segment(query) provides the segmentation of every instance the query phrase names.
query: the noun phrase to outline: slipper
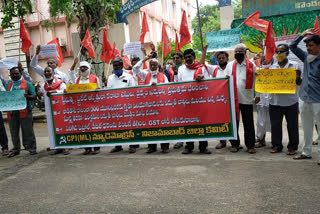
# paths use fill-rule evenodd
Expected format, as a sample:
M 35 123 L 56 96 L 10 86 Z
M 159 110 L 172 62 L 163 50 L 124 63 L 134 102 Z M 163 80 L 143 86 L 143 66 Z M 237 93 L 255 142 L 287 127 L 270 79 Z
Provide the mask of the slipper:
M 314 141 L 313 140 L 312 145 L 318 145 L 318 141 Z
M 312 159 L 312 157 L 311 156 L 307 156 L 303 154 L 296 156 L 292 159 L 297 160 L 308 159 Z
M 298 153 L 295 151 L 289 151 L 288 150 L 287 155 L 296 155 Z
M 232 147 L 230 151 L 230 152 L 235 153 L 239 151 L 239 148 L 235 147 Z

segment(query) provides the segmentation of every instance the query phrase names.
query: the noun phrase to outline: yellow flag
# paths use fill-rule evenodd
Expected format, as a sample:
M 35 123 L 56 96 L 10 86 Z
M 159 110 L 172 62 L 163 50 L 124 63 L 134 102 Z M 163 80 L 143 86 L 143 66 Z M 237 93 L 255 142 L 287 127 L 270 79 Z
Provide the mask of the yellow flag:
M 257 70 L 257 73 L 255 83 L 255 91 L 259 92 L 260 93 L 270 93 L 291 94 L 295 94 L 296 92 L 296 69 L 294 68 L 287 68 L 283 69 L 265 69 Z
M 86 91 L 95 90 L 97 87 L 97 83 L 86 83 L 82 84 L 68 84 L 66 88 L 66 91 L 69 92 L 77 92 Z

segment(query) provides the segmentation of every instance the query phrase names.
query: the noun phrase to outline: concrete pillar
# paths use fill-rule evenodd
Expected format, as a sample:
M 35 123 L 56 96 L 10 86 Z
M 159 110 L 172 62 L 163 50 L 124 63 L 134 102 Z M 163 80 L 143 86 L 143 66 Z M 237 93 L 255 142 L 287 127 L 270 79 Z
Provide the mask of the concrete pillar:
M 221 30 L 226 30 L 231 29 L 231 24 L 234 18 L 234 10 L 233 6 L 227 6 L 223 7 L 220 7 L 220 20 Z

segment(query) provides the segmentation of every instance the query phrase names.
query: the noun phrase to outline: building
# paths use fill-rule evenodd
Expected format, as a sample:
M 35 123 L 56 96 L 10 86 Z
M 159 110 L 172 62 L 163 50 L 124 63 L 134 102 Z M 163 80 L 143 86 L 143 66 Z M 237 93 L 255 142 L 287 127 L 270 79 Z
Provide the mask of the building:
M 166 28 L 170 39 L 175 40 L 175 32 L 179 32 L 179 28 L 183 9 L 186 11 L 190 28 L 191 28 L 190 7 L 190 0 L 158 0 L 141 8 L 138 13 L 134 12 L 127 17 L 130 24 L 126 25 L 122 23 L 112 25 L 108 31 L 108 39 L 111 44 L 116 41 L 116 46 L 120 51 L 125 42 L 135 41 L 139 41 L 142 18 L 143 13 L 146 13 L 150 31 L 150 35 L 146 37 L 145 42 L 151 41 L 155 44 L 161 41 L 161 32 L 162 22 L 166 23 Z M 20 53 L 20 59 L 27 68 L 31 58 L 35 53 L 36 45 L 43 45 L 55 38 L 58 37 L 63 51 L 65 61 L 60 69 L 66 73 L 71 66 L 75 57 L 78 53 L 80 40 L 77 31 L 77 23 L 72 23 L 69 28 L 64 16 L 60 17 L 56 24 L 53 28 L 46 29 L 43 21 L 50 20 L 48 0 L 35 0 L 33 7 L 36 12 L 25 17 L 25 25 L 32 41 L 32 45 L 27 54 Z M 4 30 L 0 29 L 0 58 L 9 57 L 19 57 L 19 31 L 18 20 L 17 18 L 15 28 Z M 32 69 L 28 69 L 34 81 L 44 81 L 41 77 L 35 73 Z M 46 59 L 40 59 L 39 63 L 42 67 L 46 67 Z M 96 52 L 97 60 L 99 60 L 99 56 Z M 5 77 L 7 72 L 2 72 Z M 127 0 L 121 2 L 124 4 Z

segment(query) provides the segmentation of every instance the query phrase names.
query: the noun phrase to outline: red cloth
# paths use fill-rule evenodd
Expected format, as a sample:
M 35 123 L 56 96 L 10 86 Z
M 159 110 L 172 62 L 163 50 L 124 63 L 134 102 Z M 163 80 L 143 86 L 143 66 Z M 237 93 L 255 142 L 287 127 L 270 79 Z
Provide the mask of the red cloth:
M 94 75 L 90 73 L 89 76 L 89 83 L 97 83 L 97 77 Z M 76 84 L 80 84 L 80 82 L 81 76 L 79 76 L 76 81 Z
M 246 57 L 245 61 L 246 59 L 246 85 L 245 89 L 252 89 L 253 87 L 253 65 Z M 233 75 L 235 80 L 234 80 L 236 83 L 236 66 L 237 62 L 238 61 L 234 60 L 232 71 L 232 75 Z
M 114 41 L 113 46 L 111 59 L 114 60 L 116 58 L 122 57 L 121 56 L 119 51 L 116 47 L 116 45 Z
M 138 85 L 144 85 L 144 80 L 142 79 L 137 75 L 137 79 Z M 133 71 L 129 71 L 128 73 L 133 76 Z
M 31 45 L 32 44 L 29 36 L 27 32 L 24 24 L 22 18 L 20 18 L 20 38 L 22 41 L 22 46 L 21 48 L 22 52 L 26 53 L 29 49 Z
M 83 47 L 85 47 L 88 51 L 90 57 L 95 58 L 96 58 L 96 56 L 94 50 L 92 41 L 90 35 L 89 31 L 87 30 L 84 38 L 81 43 Z
M 195 61 L 194 64 L 191 65 L 185 64 L 186 67 L 191 70 L 195 70 L 194 75 L 194 80 L 196 80 L 196 77 L 199 75 L 203 75 L 202 68 L 202 67 L 206 67 L 204 68 L 208 71 L 207 67 L 205 65 L 198 63 L 200 62 Z
M 131 66 L 131 63 L 129 58 L 126 54 L 123 58 L 123 67 L 126 68 L 127 66 Z
M 21 90 L 25 90 L 25 93 L 28 94 L 27 81 L 24 79 L 22 79 L 20 86 L 20 88 Z M 26 109 L 20 110 L 20 118 L 26 118 L 28 113 L 27 108 L 28 107 L 24 108 Z M 12 91 L 11 90 L 13 83 L 11 80 L 8 86 L 8 91 Z M 8 110 L 7 115 L 8 120 L 11 120 L 11 111 L 9 111 Z
M 180 46 L 177 33 L 175 35 L 176 39 L 175 37 L 175 52 L 180 52 L 181 50 L 180 51 Z
M 157 72 L 157 83 L 165 83 L 165 78 L 163 73 Z M 145 83 L 143 84 L 148 85 L 149 85 L 151 80 L 151 72 L 149 72 L 146 77 L 145 79 Z
M 140 41 L 142 45 L 144 42 L 144 38 L 147 32 L 149 32 L 148 21 L 147 23 L 146 13 L 144 13 L 142 21 L 142 25 L 140 37 L 139 41 Z
M 171 46 L 170 41 L 168 35 L 166 31 L 165 25 L 163 22 L 162 29 L 162 34 L 161 45 L 161 49 L 163 52 L 164 56 L 167 56 L 171 51 Z
M 174 72 L 172 68 L 170 68 L 168 72 L 169 74 L 169 82 L 173 82 L 174 78 Z
M 217 66 L 214 71 L 213 74 L 213 78 L 216 78 L 219 67 Z
M 144 62 L 143 65 L 143 69 L 147 69 L 148 67 L 146 62 Z
M 181 48 L 187 44 L 191 43 L 191 35 L 189 31 L 187 20 L 186 13 L 184 10 L 183 12 L 180 28 L 180 32 L 179 30 L 180 36 L 180 48 Z
M 58 64 L 58 67 L 61 67 L 63 62 L 64 62 L 64 59 L 62 51 L 60 46 L 59 39 L 57 38 L 56 38 L 51 41 L 47 43 L 50 44 L 56 44 L 56 48 L 58 55 L 59 56 L 52 57 L 57 60 Z
M 100 56 L 100 60 L 108 64 L 110 63 L 112 54 L 113 53 L 113 49 L 112 49 L 111 45 L 108 40 L 107 30 L 105 27 L 103 30 L 103 36 L 102 47 Z
M 263 32 L 267 33 L 268 29 L 268 26 L 269 22 L 265 20 L 261 19 L 259 19 L 260 15 L 260 11 L 259 10 L 249 16 L 244 22 L 244 24 L 248 26 L 256 29 Z
M 273 32 L 272 22 L 269 22 L 268 30 L 265 41 L 265 48 L 266 46 L 265 55 L 265 59 L 269 62 L 270 62 L 272 58 L 275 53 L 276 49 L 275 41 L 273 36 Z
M 314 27 L 315 29 L 319 29 L 320 28 L 319 25 L 318 16 L 316 16 L 315 23 L 314 22 Z
M 55 90 L 59 90 L 61 83 L 63 83 L 63 81 L 61 80 L 59 81 L 58 79 L 54 78 L 55 83 L 53 85 L 49 86 L 48 86 L 47 82 L 45 82 L 44 87 L 45 90 L 48 91 Z

